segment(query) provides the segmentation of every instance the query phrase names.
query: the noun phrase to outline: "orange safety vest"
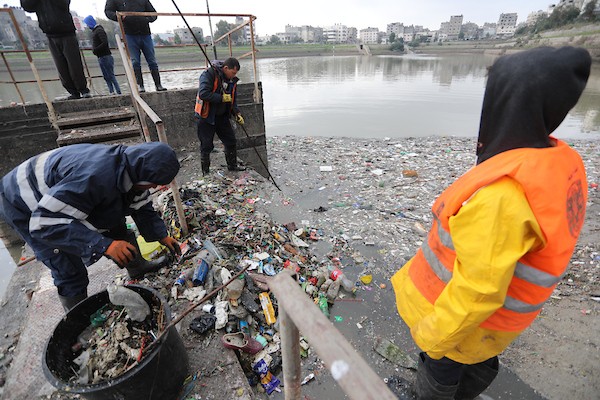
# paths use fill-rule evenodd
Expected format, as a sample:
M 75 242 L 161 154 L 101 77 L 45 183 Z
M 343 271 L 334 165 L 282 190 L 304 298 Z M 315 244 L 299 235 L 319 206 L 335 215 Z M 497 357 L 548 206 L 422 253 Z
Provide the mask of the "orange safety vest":
M 474 167 L 452 184 L 435 202 L 432 208 L 434 220 L 427 239 L 418 251 L 411 264 L 408 273 L 415 287 L 433 305 L 452 277 L 456 255 L 449 229 L 449 218 L 457 214 L 463 203 L 480 189 L 504 176 L 509 176 L 522 186 L 530 206 L 546 239 L 546 245 L 542 248 L 524 255 L 517 263 L 503 306 L 479 326 L 483 328 L 502 331 L 521 331 L 531 324 L 558 283 L 564 275 L 583 224 L 587 197 L 585 169 L 579 155 L 562 141 L 557 141 L 556 147 L 539 149 L 529 148 L 511 150 L 499 154 Z
M 196 115 L 204 119 L 208 117 L 210 109 L 210 102 L 206 101 L 206 102 L 201 99 L 199 95 L 199 91 L 198 91 L 194 110 Z M 234 104 L 237 85 L 235 83 L 231 94 L 232 100 L 230 107 L 233 111 L 233 104 Z M 215 76 L 212 92 L 215 93 L 218 87 L 218 79 L 216 75 Z

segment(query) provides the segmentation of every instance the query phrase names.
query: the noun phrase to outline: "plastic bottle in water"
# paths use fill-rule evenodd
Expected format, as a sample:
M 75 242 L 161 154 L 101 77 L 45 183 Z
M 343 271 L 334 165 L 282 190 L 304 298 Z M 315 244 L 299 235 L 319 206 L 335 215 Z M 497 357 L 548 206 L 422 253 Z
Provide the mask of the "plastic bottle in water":
M 110 283 L 107 288 L 110 302 L 115 305 L 124 306 L 128 315 L 132 320 L 140 322 L 145 320 L 145 319 L 150 313 L 150 309 L 148 303 L 143 299 L 141 295 L 134 291 L 123 286 L 118 286 Z
M 353 282 L 345 276 L 341 270 L 337 269 L 332 269 L 330 275 L 331 279 L 335 281 L 339 280 L 341 281 L 341 285 L 344 289 L 345 290 L 349 292 L 355 292 L 356 288 L 354 282 Z

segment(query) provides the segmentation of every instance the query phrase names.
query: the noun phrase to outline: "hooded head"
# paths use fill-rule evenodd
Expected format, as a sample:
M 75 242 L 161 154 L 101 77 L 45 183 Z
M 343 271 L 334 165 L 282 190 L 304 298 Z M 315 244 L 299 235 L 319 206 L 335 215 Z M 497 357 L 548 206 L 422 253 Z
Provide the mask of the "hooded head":
M 127 147 L 124 152 L 125 166 L 131 180 L 134 185 L 154 184 L 163 185 L 169 184 L 175 177 L 179 171 L 180 165 L 173 149 L 166 144 L 158 142 L 149 142 L 141 144 Z
M 519 148 L 542 148 L 551 146 L 549 135 L 560 125 L 570 110 L 577 102 L 586 85 L 590 72 L 591 58 L 587 50 L 573 47 L 552 48 L 543 47 L 501 57 L 490 67 L 483 103 L 477 149 L 477 164 L 504 151 Z
M 92 29 L 97 25 L 95 20 L 93 16 L 91 15 L 89 15 L 83 19 L 84 23 L 91 29 Z

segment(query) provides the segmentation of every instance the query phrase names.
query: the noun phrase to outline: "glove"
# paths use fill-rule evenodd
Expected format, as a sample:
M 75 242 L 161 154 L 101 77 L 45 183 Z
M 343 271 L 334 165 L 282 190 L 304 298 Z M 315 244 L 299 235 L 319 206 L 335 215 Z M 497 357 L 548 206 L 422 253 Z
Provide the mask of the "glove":
M 244 120 L 241 114 L 237 114 L 236 117 L 236 122 L 241 125 L 244 125 Z
M 170 252 L 177 255 L 181 255 L 181 251 L 179 242 L 175 239 L 169 236 L 166 237 L 160 240 L 160 243 L 164 245 L 168 248 Z
M 224 93 L 222 96 L 222 102 L 225 103 L 230 103 L 232 102 L 232 98 L 230 94 L 228 94 Z
M 111 259 L 116 262 L 119 267 L 122 268 L 126 266 L 129 262 L 133 261 L 137 254 L 137 250 L 135 246 L 126 241 L 122 240 L 114 240 L 107 249 L 104 254 Z

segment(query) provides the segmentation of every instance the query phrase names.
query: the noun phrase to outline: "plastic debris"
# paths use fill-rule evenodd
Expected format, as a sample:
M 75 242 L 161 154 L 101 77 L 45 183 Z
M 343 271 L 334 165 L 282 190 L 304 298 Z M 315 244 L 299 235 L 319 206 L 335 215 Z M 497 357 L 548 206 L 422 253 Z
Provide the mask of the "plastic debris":
M 374 349 L 377 353 L 381 355 L 393 363 L 408 369 L 417 369 L 417 363 L 413 360 L 403 351 L 397 346 L 393 343 L 386 339 L 380 338 L 375 341 Z

